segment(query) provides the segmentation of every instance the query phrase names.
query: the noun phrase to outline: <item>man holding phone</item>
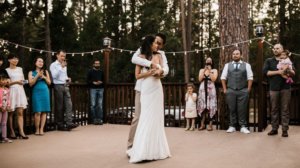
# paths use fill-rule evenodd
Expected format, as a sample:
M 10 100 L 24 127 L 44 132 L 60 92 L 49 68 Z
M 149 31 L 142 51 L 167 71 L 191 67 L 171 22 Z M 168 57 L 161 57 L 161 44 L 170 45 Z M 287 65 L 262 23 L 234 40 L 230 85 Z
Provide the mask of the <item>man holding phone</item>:
M 68 77 L 67 73 L 66 52 L 63 50 L 59 50 L 56 55 L 57 56 L 57 60 L 50 65 L 50 69 L 53 80 L 54 85 L 55 107 L 56 107 L 55 116 L 57 124 L 58 130 L 65 131 L 69 131 L 72 129 L 77 127 L 78 125 L 73 123 L 72 120 L 72 104 L 71 97 L 69 89 L 69 83 L 71 82 L 71 78 Z

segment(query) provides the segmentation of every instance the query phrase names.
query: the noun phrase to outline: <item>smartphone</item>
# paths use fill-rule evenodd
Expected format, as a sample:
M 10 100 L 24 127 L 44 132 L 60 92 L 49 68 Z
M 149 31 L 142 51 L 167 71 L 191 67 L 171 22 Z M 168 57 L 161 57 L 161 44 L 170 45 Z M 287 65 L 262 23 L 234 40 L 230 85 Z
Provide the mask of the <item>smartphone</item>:
M 23 84 L 28 84 L 28 80 L 23 80 L 23 82 L 22 80 Z

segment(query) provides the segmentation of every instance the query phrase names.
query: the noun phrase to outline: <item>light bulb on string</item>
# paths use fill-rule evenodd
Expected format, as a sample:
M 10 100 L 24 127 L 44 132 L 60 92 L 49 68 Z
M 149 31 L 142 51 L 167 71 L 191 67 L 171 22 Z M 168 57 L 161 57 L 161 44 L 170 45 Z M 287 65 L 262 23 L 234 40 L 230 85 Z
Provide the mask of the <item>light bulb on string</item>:
M 74 55 L 76 54 L 72 53 L 72 57 L 74 57 Z
M 210 47 L 209 52 L 212 52 L 212 49 Z
M 249 40 L 249 43 L 252 44 L 252 40 Z
M 235 47 L 238 47 L 238 43 L 237 44 L 236 42 Z
M 173 54 L 174 57 L 176 55 L 174 51 Z
M 199 52 L 199 50 L 196 50 L 197 55 Z
M 187 55 L 187 52 L 185 50 L 184 55 Z
M 122 53 L 123 51 L 121 48 L 120 52 Z
M 84 56 L 84 53 L 82 53 L 81 56 Z
M 101 53 L 103 53 L 103 50 L 100 50 Z
M 32 52 L 32 48 L 29 48 L 29 51 Z
M 15 48 L 18 48 L 18 45 L 16 45 Z
M 43 52 L 43 50 L 40 50 L 40 54 L 44 53 Z
M 54 52 L 52 52 L 52 56 L 54 56 Z
M 222 50 L 226 49 L 225 48 L 225 46 L 222 46 Z
M 94 52 L 91 52 L 91 54 L 92 56 Z

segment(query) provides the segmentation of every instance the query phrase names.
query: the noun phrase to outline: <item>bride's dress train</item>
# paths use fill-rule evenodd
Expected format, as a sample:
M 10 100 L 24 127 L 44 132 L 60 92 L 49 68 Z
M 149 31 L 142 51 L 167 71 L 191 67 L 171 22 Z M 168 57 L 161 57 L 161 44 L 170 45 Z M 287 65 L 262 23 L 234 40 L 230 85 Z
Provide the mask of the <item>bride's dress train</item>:
M 164 124 L 164 108 L 163 90 L 162 85 L 160 79 L 151 76 L 144 79 L 142 83 L 141 92 L 141 113 L 133 143 L 133 147 L 126 151 L 130 158 L 129 162 L 134 163 L 139 162 L 145 160 L 153 160 L 164 159 L 171 156 L 170 152 L 169 147 L 165 133 Z

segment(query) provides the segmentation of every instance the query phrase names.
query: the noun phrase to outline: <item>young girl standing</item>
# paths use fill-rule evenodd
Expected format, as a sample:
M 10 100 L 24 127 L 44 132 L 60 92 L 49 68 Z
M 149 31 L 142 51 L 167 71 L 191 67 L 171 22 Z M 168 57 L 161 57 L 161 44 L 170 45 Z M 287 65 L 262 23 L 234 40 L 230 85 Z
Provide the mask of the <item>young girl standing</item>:
M 0 123 L 2 131 L 2 143 L 10 143 L 13 141 L 9 139 L 7 137 L 7 124 L 8 112 L 10 109 L 10 108 L 9 89 L 6 87 L 8 80 L 8 78 L 6 74 L 0 73 Z
M 185 130 L 188 131 L 186 130 L 194 131 L 195 125 L 195 118 L 197 117 L 196 106 L 197 95 L 198 94 L 194 93 L 194 85 L 192 84 L 188 84 L 187 87 L 187 92 L 185 96 L 186 105 L 185 112 L 185 116 L 187 124 Z M 191 126 L 190 123 L 190 119 L 191 121 Z

